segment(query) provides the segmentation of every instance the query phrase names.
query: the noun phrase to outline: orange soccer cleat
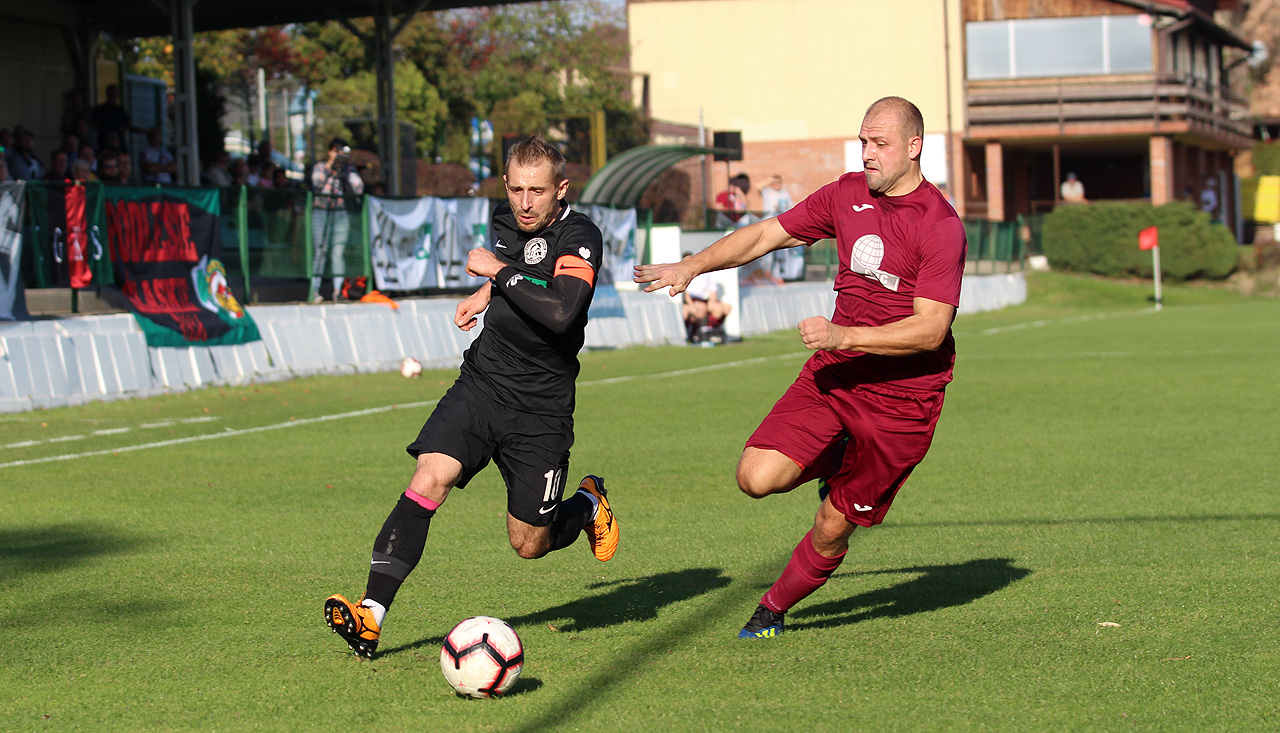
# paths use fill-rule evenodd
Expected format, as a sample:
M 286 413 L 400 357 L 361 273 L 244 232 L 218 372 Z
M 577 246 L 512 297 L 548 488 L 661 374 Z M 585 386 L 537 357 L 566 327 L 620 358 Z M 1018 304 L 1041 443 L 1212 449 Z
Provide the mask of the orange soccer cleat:
M 345 639 L 352 650 L 362 657 L 371 658 L 377 646 L 380 633 L 379 625 L 374 619 L 372 611 L 364 606 L 353 604 L 340 594 L 335 594 L 326 600 L 324 607 L 325 620 L 329 627 Z
M 594 556 L 601 561 L 607 561 L 615 554 L 619 540 L 619 530 L 616 519 L 608 501 L 603 478 L 593 475 L 588 475 L 582 479 L 579 488 L 588 492 L 598 498 L 598 510 L 595 520 L 586 529 Z

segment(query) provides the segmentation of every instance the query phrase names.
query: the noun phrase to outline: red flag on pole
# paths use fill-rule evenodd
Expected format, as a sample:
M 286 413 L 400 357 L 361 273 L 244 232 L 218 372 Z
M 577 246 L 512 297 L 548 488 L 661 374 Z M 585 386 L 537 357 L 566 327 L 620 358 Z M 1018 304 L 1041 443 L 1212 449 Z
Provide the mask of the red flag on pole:
M 1138 235 L 1138 241 L 1140 250 L 1145 251 L 1151 250 L 1159 246 L 1158 237 L 1158 230 L 1156 226 L 1151 226 L 1140 231 Z

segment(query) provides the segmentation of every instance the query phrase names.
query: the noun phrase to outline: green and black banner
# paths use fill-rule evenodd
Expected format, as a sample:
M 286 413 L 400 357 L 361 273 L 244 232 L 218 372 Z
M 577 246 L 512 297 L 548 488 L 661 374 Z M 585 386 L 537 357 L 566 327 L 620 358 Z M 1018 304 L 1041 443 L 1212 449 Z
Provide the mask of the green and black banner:
M 56 183 L 30 182 L 26 188 L 32 239 L 35 283 L 36 287 L 54 287 L 84 289 L 92 286 L 109 285 L 114 281 L 106 247 L 106 222 L 104 216 L 104 187 L 101 183 L 60 182 Z
M 116 281 L 145 334 L 148 346 L 174 346 L 239 344 L 260 339 L 256 324 L 230 292 L 225 270 L 220 262 L 219 197 L 217 189 L 110 187 L 106 191 L 107 238 Z

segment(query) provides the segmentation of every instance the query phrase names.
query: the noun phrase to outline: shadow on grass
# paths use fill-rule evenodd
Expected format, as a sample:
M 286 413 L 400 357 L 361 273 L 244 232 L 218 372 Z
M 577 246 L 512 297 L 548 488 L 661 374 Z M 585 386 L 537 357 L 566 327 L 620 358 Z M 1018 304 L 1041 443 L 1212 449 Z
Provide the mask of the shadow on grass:
M 128 537 L 113 530 L 82 523 L 49 526 L 41 528 L 0 530 L 0 584 L 12 582 L 23 576 L 53 573 L 79 565 L 95 558 L 134 551 L 149 541 Z
M 835 627 L 880 618 L 892 618 L 933 611 L 948 607 L 963 605 L 995 592 L 1029 575 L 1032 571 L 1014 566 L 1008 558 L 990 558 L 945 565 L 910 567 L 901 569 L 837 574 L 832 579 L 876 575 L 913 575 L 917 576 L 892 586 L 869 591 L 847 598 L 804 607 L 789 614 L 791 619 L 817 619 L 811 621 L 788 624 L 788 630 Z
M 607 627 L 627 622 L 653 620 L 664 606 L 687 600 L 728 585 L 731 580 L 718 568 L 696 568 L 587 585 L 586 590 L 607 589 L 609 590 L 521 616 L 503 618 L 514 627 L 558 622 L 557 631 L 570 632 Z M 443 636 L 434 636 L 382 651 L 379 656 L 387 656 L 443 643 Z

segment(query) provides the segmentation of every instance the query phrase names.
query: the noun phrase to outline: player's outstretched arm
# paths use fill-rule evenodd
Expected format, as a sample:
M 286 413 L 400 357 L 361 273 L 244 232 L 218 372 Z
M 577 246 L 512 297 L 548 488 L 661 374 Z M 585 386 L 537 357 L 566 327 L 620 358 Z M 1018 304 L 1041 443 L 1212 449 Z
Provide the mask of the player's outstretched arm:
M 778 223 L 777 218 L 770 218 L 736 230 L 715 242 L 705 250 L 675 263 L 640 265 L 635 267 L 634 282 L 647 285 L 644 292 L 653 292 L 666 287 L 670 288 L 669 294 L 673 297 L 683 292 L 694 277 L 705 272 L 727 269 L 745 264 L 776 250 L 808 243 L 793 237 Z
M 840 350 L 892 356 L 904 356 L 937 349 L 943 342 L 954 318 L 955 307 L 945 303 L 918 297 L 913 299 L 913 315 L 885 326 L 866 327 L 840 326 L 823 317 L 812 317 L 801 322 L 798 327 L 803 342 L 810 350 Z

